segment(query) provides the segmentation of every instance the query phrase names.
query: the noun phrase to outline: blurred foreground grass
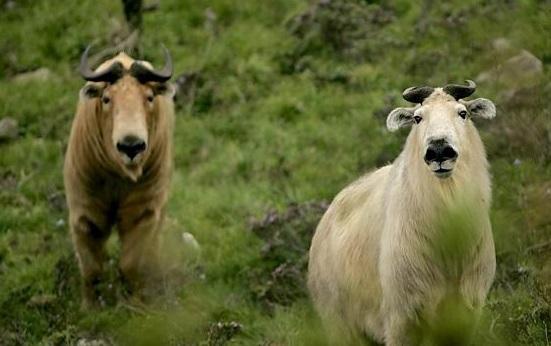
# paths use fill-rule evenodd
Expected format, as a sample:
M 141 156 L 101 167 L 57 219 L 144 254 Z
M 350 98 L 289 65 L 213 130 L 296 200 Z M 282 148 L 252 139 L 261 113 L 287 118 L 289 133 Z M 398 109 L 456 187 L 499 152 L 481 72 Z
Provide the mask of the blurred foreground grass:
M 550 112 L 551 6 L 548 1 L 466 1 L 432 2 L 339 0 L 323 1 L 288 0 L 272 1 L 197 1 L 161 0 L 159 10 L 145 14 L 141 45 L 146 59 L 160 61 L 160 42 L 172 51 L 180 86 L 175 137 L 176 157 L 167 228 L 173 292 L 145 313 L 113 299 L 102 311 L 79 311 L 78 276 L 66 226 L 61 171 L 64 151 L 81 81 L 75 69 L 84 47 L 92 41 L 100 47 L 115 44 L 125 30 L 119 1 L 60 2 L 51 0 L 2 0 L 0 14 L 0 119 L 8 116 L 18 121 L 18 138 L 0 144 L 0 344 L 71 344 L 93 340 L 126 344 L 180 344 L 323 345 L 323 336 L 304 290 L 304 270 L 310 237 L 327 201 L 354 178 L 395 158 L 407 133 L 389 134 L 383 122 L 390 109 L 406 103 L 399 96 L 404 88 L 418 83 L 438 85 L 473 78 L 480 84 L 476 95 L 496 100 L 499 115 L 494 122 L 478 124 L 488 151 L 494 186 L 492 217 L 498 262 L 496 278 L 475 344 L 550 345 L 551 335 L 551 116 Z M 181 233 L 191 232 L 201 246 L 200 254 L 189 255 Z M 506 63 L 526 50 L 534 59 Z M 116 261 L 110 262 L 112 280 L 116 287 Z M 116 238 L 109 245 L 114 258 L 118 255 Z

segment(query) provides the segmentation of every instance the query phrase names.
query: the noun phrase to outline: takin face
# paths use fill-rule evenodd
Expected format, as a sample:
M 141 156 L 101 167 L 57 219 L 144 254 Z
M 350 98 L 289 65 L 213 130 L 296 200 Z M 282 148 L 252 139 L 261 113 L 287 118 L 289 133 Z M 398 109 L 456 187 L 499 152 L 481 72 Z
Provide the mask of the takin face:
M 88 65 L 88 47 L 81 58 L 80 71 L 83 78 L 89 82 L 81 89 L 80 98 L 96 101 L 95 110 L 99 117 L 100 129 L 106 151 L 122 170 L 124 174 L 135 182 L 142 173 L 143 165 L 149 155 L 149 141 L 152 129 L 155 125 L 155 118 L 158 112 L 157 96 L 175 93 L 172 86 L 166 82 L 170 79 L 172 72 L 172 62 L 169 54 L 165 47 L 165 66 L 161 71 L 154 70 L 150 63 L 133 59 L 123 52 L 103 63 L 93 72 Z
M 496 106 L 489 100 L 483 98 L 467 101 L 462 99 L 474 93 L 476 86 L 474 82 L 467 81 L 468 85 L 448 85 L 442 88 L 422 87 L 412 87 L 405 90 L 403 94 L 404 99 L 418 105 L 408 108 L 397 108 L 390 113 L 387 119 L 387 126 L 390 131 L 394 131 L 401 127 L 412 126 L 412 134 L 419 150 L 418 156 L 423 159 L 428 169 L 439 178 L 446 178 L 451 176 L 458 160 L 460 160 L 462 152 L 468 148 L 468 131 L 474 128 L 471 119 L 476 117 L 490 119 L 496 116 Z

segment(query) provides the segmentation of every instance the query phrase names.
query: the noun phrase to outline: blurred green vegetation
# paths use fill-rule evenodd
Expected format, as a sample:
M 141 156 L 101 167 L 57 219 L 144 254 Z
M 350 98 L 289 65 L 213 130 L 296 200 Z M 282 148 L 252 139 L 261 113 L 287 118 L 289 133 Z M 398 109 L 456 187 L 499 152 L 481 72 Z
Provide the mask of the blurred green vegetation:
M 496 121 L 478 124 L 488 152 L 494 186 L 492 216 L 497 255 L 497 274 L 475 344 L 550 345 L 551 331 L 551 113 L 548 101 L 551 90 L 551 4 L 547 1 L 514 0 L 422 1 L 312 0 L 246 1 L 212 0 L 161 0 L 158 9 L 144 14 L 140 50 L 152 62 L 161 61 L 161 42 L 172 51 L 177 78 L 181 73 L 175 133 L 175 169 L 168 211 L 167 237 L 172 237 L 170 255 L 178 276 L 171 296 L 144 311 L 122 303 L 113 303 L 100 311 L 84 312 L 79 309 L 78 276 L 66 225 L 61 166 L 81 81 L 76 70 L 80 54 L 89 42 L 101 48 L 119 43 L 126 31 L 121 4 L 117 1 L 0 0 L 0 116 L 18 120 L 18 138 L 0 143 L 0 344 L 72 344 L 86 339 L 125 344 L 223 345 L 227 343 L 251 345 L 322 345 L 324 338 L 304 290 L 304 269 L 309 239 L 327 201 L 356 177 L 393 159 L 399 153 L 407 131 L 392 135 L 385 130 L 385 117 L 392 108 L 406 104 L 400 97 L 401 90 L 415 84 L 439 85 L 471 78 L 481 81 L 476 95 L 494 100 L 499 108 Z M 524 48 L 541 62 L 517 73 L 527 78 L 505 78 L 518 64 L 506 62 L 521 53 Z M 191 232 L 201 246 L 199 258 L 186 255 L 181 233 Z M 46 77 L 20 78 L 22 74 L 41 68 L 47 68 Z M 109 249 L 116 260 L 118 244 L 114 238 Z M 115 273 L 116 262 L 110 262 L 110 270 Z

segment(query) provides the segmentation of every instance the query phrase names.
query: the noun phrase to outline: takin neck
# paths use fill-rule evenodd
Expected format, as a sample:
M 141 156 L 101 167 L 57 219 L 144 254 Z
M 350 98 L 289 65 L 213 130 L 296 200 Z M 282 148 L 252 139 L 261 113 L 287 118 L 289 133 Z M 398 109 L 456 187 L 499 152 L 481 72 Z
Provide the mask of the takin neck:
M 469 259 L 475 258 L 480 248 L 481 239 L 487 236 L 490 225 L 488 216 L 491 194 L 488 166 L 481 140 L 473 126 L 468 139 L 469 150 L 461 152 L 451 177 L 441 179 L 437 177 L 427 168 L 423 159 L 413 142 L 413 135 L 409 137 L 404 150 L 394 164 L 394 179 L 391 179 L 392 203 L 387 213 L 400 215 L 399 226 L 393 229 L 409 240 L 412 247 L 422 254 L 422 258 L 431 259 L 431 265 L 436 265 L 442 274 L 454 280 L 459 280 Z
M 446 178 L 439 178 L 429 170 L 424 161 L 418 144 L 414 136 L 410 133 L 403 151 L 395 162 L 400 188 L 406 195 L 405 197 L 408 201 L 405 208 L 411 208 L 413 212 L 424 214 L 429 213 L 433 207 L 443 206 L 451 207 L 463 202 L 471 206 L 477 206 L 486 212 L 490 208 L 491 190 L 487 159 L 483 145 L 477 131 L 470 123 L 465 141 L 469 145 L 465 145 L 457 161 L 451 176 Z

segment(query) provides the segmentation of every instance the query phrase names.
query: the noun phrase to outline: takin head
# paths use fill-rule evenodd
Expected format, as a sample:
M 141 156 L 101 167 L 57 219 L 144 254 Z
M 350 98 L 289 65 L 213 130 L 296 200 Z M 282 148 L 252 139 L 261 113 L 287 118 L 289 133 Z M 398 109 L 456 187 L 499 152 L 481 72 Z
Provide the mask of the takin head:
M 159 113 L 158 97 L 166 96 L 173 97 L 174 89 L 168 82 L 172 75 L 172 61 L 168 51 L 165 47 L 165 66 L 160 70 L 155 70 L 150 63 L 145 61 L 135 60 L 123 52 L 104 62 L 96 70 L 91 70 L 88 64 L 88 58 L 89 46 L 82 55 L 79 70 L 82 77 L 88 82 L 81 90 L 81 98 L 96 100 L 96 105 L 95 109 L 99 116 L 102 136 L 107 146 L 107 150 L 131 177 L 137 178 L 141 173 L 142 167 L 148 152 L 151 133 L 155 125 L 155 119 Z
M 474 128 L 471 122 L 471 118 L 478 118 L 491 119 L 495 117 L 496 111 L 495 105 L 488 99 L 480 98 L 468 101 L 462 100 L 475 92 L 476 85 L 473 81 L 467 80 L 468 85 L 457 85 L 451 84 L 438 89 L 426 86 L 408 88 L 403 93 L 404 99 L 417 105 L 413 107 L 395 109 L 387 116 L 387 126 L 390 131 L 394 131 L 402 127 L 413 126 L 412 131 L 420 149 L 419 157 L 423 159 L 427 168 L 439 178 L 446 178 L 451 176 L 457 160 L 461 158 L 461 154 L 467 147 L 467 131 Z

